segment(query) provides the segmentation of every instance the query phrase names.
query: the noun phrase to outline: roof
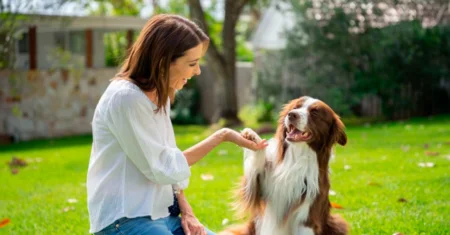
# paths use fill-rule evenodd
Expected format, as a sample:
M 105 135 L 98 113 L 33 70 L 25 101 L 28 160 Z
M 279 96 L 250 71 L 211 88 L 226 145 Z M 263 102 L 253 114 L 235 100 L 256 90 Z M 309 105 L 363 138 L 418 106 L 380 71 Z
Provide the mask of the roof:
M 138 17 L 128 16 L 70 16 L 48 15 L 28 15 L 27 19 L 23 23 L 23 27 L 36 26 L 40 32 L 47 31 L 73 30 L 95 29 L 112 30 L 110 31 L 121 30 L 129 30 L 127 29 L 141 30 L 143 26 L 144 26 L 148 19 Z

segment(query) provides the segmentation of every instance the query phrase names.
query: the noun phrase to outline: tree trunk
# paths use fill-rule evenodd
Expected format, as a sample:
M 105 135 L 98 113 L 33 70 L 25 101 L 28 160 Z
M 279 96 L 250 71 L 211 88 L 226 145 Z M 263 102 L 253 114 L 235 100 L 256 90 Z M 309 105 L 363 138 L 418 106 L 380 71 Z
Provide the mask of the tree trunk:
M 220 119 L 224 118 L 227 126 L 232 126 L 242 124 L 238 117 L 238 109 L 236 89 L 236 39 L 235 41 L 236 32 L 235 28 L 242 9 L 249 0 L 227 0 L 225 3 L 225 17 L 222 35 L 223 47 L 223 54 L 219 51 L 215 42 L 211 39 L 209 51 L 207 51 L 208 61 L 208 65 L 210 65 L 216 77 L 215 93 L 217 94 L 216 101 L 216 110 L 213 116 L 213 122 L 216 122 Z M 200 23 L 200 27 L 209 35 L 208 25 L 205 19 L 204 13 L 199 0 L 189 0 L 191 18 Z

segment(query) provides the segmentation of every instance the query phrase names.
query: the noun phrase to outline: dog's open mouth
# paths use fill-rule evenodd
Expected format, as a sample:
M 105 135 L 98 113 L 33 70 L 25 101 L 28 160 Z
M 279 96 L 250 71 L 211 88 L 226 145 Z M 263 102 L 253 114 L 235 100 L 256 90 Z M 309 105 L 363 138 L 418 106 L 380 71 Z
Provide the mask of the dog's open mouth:
M 286 135 L 287 135 L 286 139 L 289 141 L 296 142 L 302 141 L 306 141 L 310 139 L 312 135 L 310 132 L 306 131 L 301 131 L 294 126 L 295 125 L 290 124 L 287 129 Z

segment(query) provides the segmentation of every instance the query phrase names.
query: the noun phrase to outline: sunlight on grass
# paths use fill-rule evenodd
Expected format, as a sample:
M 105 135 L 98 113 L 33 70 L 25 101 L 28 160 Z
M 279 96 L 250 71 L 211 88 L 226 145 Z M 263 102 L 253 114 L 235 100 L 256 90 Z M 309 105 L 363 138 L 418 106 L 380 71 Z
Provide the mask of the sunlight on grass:
M 348 127 L 347 131 L 349 142 L 347 146 L 336 148 L 336 158 L 331 161 L 331 175 L 332 189 L 335 193 L 329 200 L 343 206 L 340 210 L 334 209 L 335 213 L 342 214 L 351 225 L 353 234 L 391 234 L 398 232 L 405 234 L 450 234 L 450 116 L 430 118 L 419 118 L 404 122 L 396 122 Z M 7 218 L 11 220 L 0 229 L 0 234 L 88 234 L 88 219 L 85 182 L 92 138 L 87 136 L 49 140 L 41 140 L 0 147 L 0 219 Z M 215 232 L 223 228 L 222 221 L 229 220 L 229 224 L 236 223 L 229 205 L 231 201 L 231 191 L 242 174 L 242 150 L 232 144 L 227 143 L 221 145 L 192 168 L 191 182 L 186 194 L 199 220 Z M 198 126 L 176 126 L 178 147 L 184 149 L 203 139 L 206 127 Z M 25 160 L 28 164 L 13 175 L 8 164 L 14 156 Z M 434 167 L 420 167 L 421 163 L 433 162 Z

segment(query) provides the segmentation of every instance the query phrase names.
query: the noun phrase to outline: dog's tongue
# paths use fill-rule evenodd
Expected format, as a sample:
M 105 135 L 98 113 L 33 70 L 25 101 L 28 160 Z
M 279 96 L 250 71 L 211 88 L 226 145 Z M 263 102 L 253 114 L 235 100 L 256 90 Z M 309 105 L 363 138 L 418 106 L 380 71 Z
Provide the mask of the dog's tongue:
M 290 141 L 305 141 L 310 139 L 311 135 L 309 132 L 303 132 L 292 126 L 290 126 L 290 130 L 286 133 L 287 135 L 287 139 Z
M 297 139 L 301 136 L 302 132 L 299 130 L 295 128 L 291 128 L 293 129 L 291 131 L 287 133 L 288 135 L 286 136 L 293 139 Z

